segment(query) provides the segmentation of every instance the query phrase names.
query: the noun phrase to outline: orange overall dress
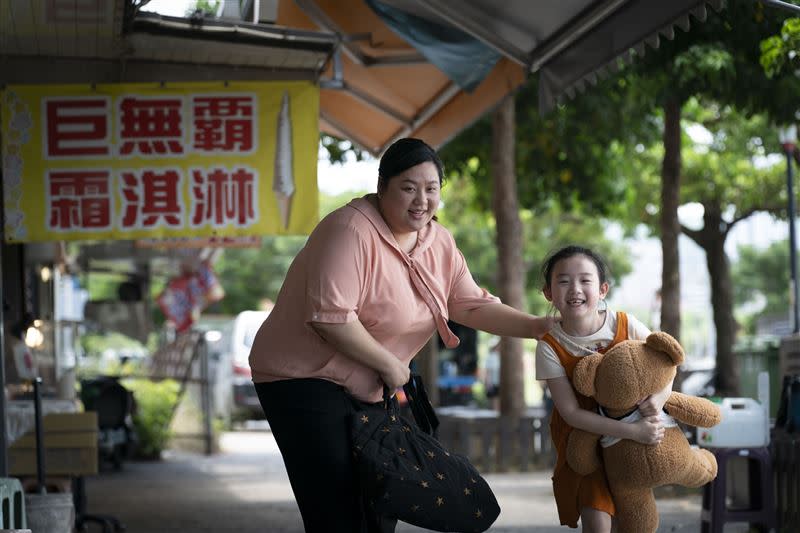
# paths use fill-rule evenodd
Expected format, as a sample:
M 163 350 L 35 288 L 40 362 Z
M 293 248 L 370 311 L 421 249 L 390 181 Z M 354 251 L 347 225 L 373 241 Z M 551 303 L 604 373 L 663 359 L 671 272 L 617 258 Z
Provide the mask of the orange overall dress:
M 614 516 L 615 508 L 607 483 L 604 467 L 587 476 L 581 476 L 572 470 L 566 462 L 566 450 L 569 435 L 573 428 L 566 423 L 555 408 L 551 414 L 550 426 L 551 436 L 557 455 L 553 478 L 553 487 L 561 524 L 576 528 L 582 506 L 594 508 Z M 575 366 L 582 357 L 574 356 L 562 347 L 549 333 L 541 339 L 554 350 L 566 371 L 567 377 L 572 384 Z M 604 352 L 615 344 L 628 339 L 628 321 L 625 313 L 618 312 L 615 336 L 610 345 L 599 351 Z M 579 406 L 584 409 L 596 411 L 597 404 L 594 399 L 580 394 L 573 387 Z

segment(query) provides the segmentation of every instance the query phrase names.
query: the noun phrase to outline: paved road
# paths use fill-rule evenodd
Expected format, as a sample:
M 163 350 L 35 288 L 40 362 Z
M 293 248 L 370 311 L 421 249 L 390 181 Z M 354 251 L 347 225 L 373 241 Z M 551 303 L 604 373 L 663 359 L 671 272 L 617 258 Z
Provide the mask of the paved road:
M 226 532 L 247 533 L 303 533 L 302 525 L 278 450 L 269 432 L 242 432 L 224 434 L 221 441 L 222 452 L 209 457 L 182 452 L 168 452 L 162 462 L 127 462 L 121 472 L 106 472 L 87 480 L 88 512 L 114 514 L 125 523 L 129 533 Z M 557 526 L 557 515 L 551 493 L 549 471 L 521 474 L 498 474 L 486 476 L 504 511 L 490 531 L 494 533 L 520 533 L 524 532 L 563 533 L 574 530 Z M 660 499 L 661 525 L 659 532 L 695 533 L 700 531 L 700 498 L 698 494 L 678 498 Z M 425 530 L 401 523 L 397 533 L 413 533 Z M 725 533 L 747 529 L 727 527 Z

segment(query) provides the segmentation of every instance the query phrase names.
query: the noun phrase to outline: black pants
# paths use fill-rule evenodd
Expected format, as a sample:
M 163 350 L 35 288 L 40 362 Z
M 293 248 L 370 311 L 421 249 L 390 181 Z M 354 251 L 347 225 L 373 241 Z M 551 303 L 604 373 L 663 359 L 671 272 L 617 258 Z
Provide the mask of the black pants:
M 361 499 L 351 445 L 349 421 L 354 410 L 351 400 L 341 386 L 322 379 L 294 379 L 255 384 L 260 402 L 282 455 L 295 497 L 302 516 L 306 533 L 394 533 L 397 520 L 378 517 L 366 509 Z

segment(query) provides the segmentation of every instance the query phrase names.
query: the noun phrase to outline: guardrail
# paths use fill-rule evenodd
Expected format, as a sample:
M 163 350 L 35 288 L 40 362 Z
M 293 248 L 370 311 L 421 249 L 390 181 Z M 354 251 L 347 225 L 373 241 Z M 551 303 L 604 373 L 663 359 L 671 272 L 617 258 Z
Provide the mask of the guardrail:
M 435 409 L 440 420 L 439 439 L 443 445 L 453 452 L 465 455 L 481 472 L 525 471 L 553 467 L 555 456 L 549 433 L 548 413 L 544 407 L 529 408 L 521 418 L 502 417 L 497 411 L 450 406 Z

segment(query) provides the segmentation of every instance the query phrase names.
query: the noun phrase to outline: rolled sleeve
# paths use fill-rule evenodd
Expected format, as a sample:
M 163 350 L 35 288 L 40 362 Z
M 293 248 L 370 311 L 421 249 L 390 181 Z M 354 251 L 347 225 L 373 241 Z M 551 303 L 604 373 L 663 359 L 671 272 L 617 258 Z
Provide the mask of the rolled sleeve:
M 363 284 L 366 261 L 365 244 L 354 227 L 346 225 L 337 224 L 326 228 L 314 235 L 308 246 L 307 271 L 306 322 L 333 323 L 346 323 L 356 320 L 363 292 Z
M 453 279 L 447 304 L 448 312 L 451 316 L 457 315 L 462 312 L 473 310 L 489 304 L 500 303 L 499 299 L 477 285 L 473 278 L 462 253 L 458 249 L 454 255 L 453 275 Z

